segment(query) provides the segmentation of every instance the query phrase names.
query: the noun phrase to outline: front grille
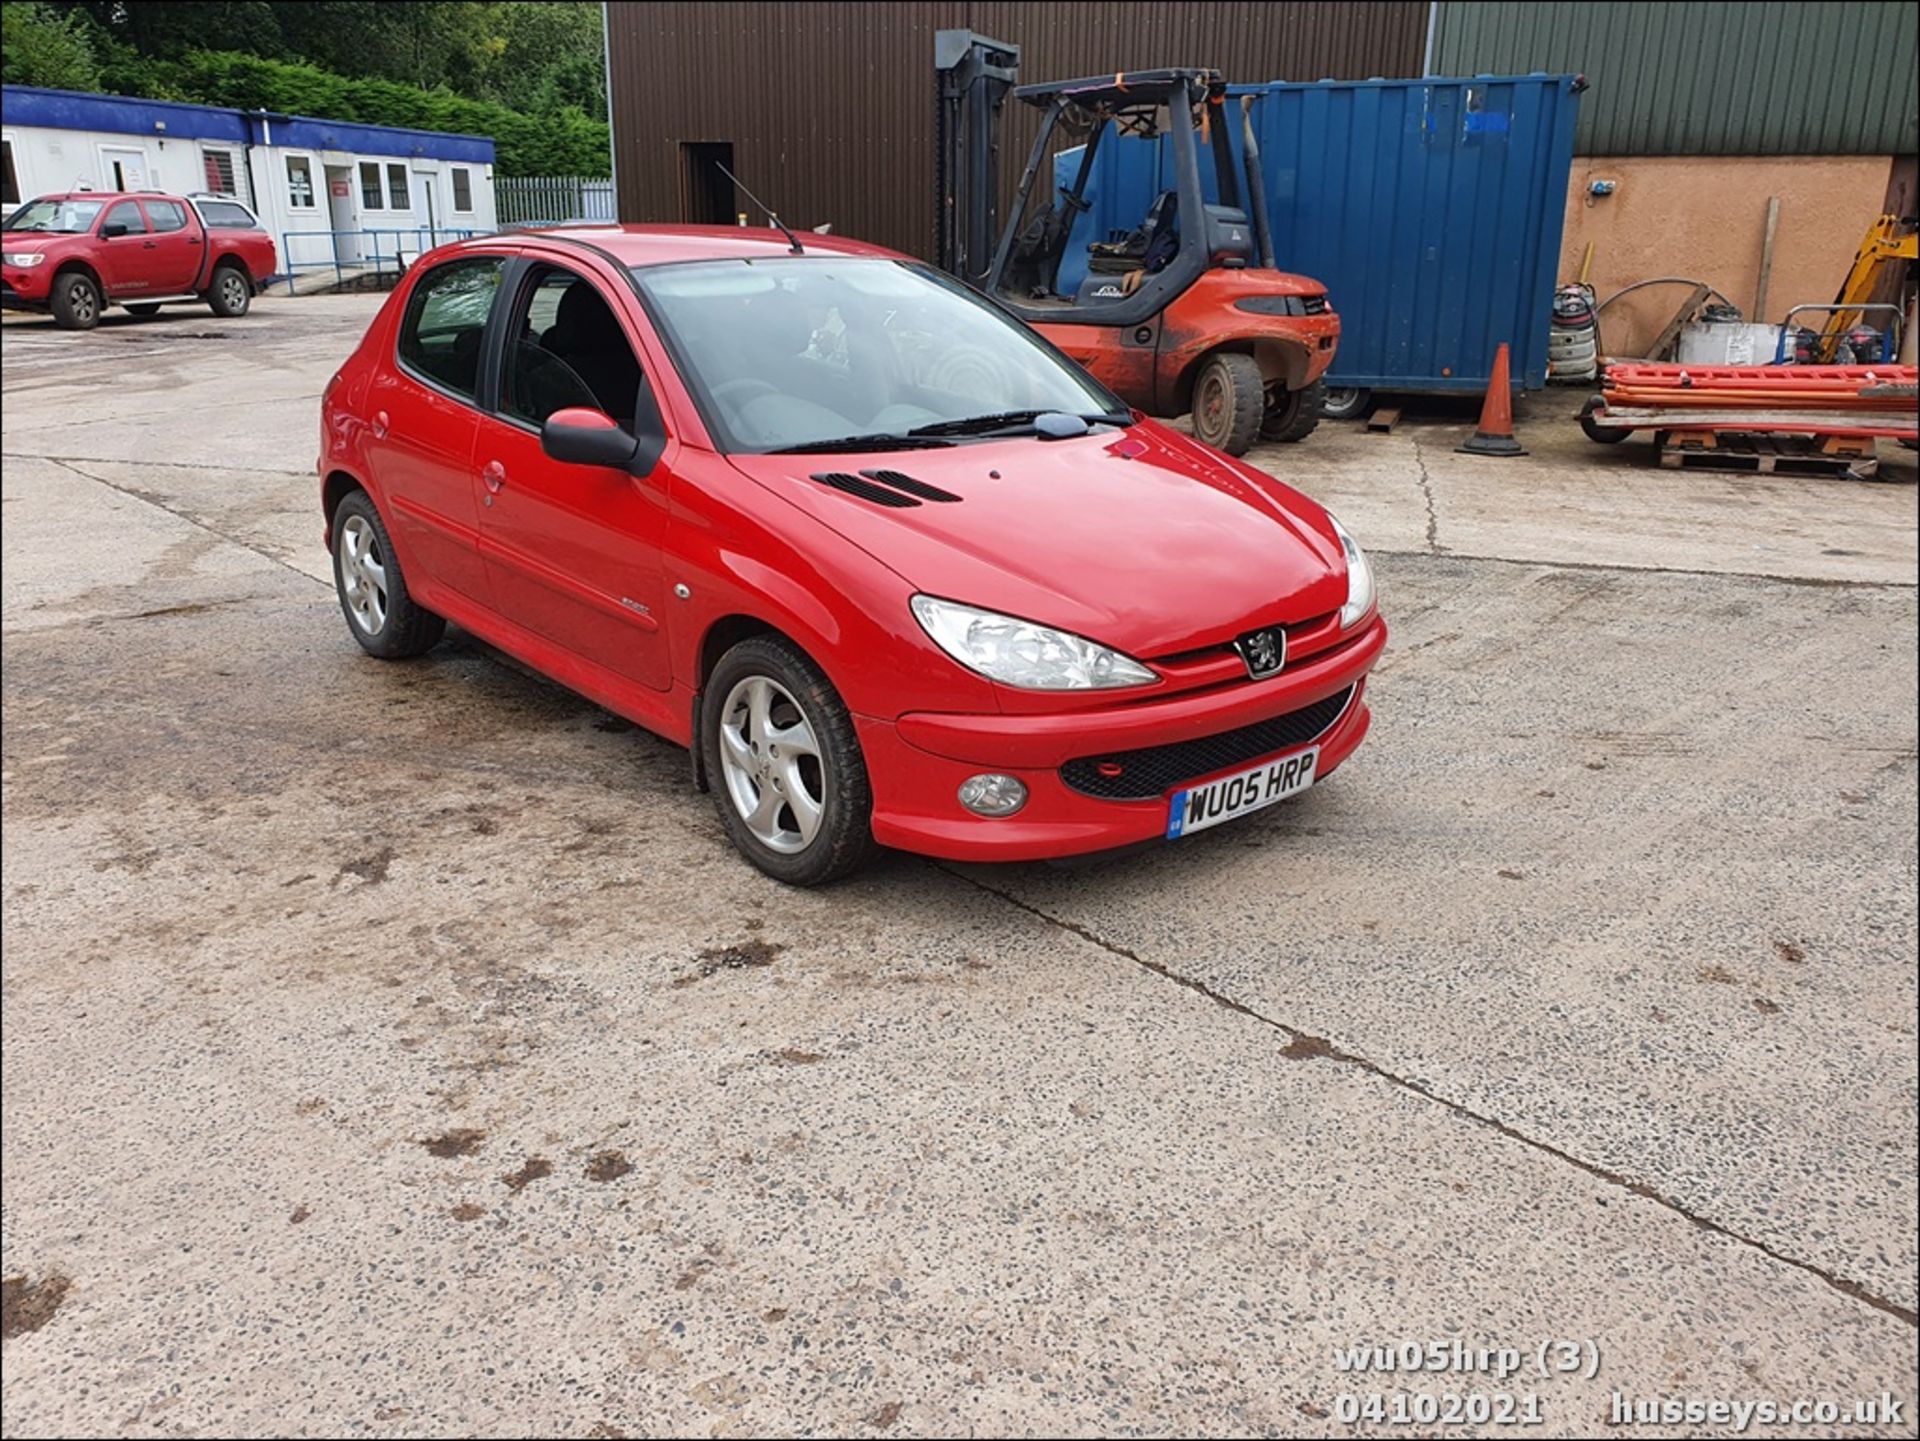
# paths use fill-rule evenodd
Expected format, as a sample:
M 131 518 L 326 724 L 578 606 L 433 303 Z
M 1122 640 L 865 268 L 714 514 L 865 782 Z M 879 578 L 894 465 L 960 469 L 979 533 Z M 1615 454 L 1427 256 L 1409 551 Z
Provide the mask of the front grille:
M 1239 728 L 1190 741 L 1073 759 L 1060 768 L 1063 781 L 1072 789 L 1100 799 L 1133 800 L 1156 797 L 1197 778 L 1254 761 L 1262 757 L 1307 744 L 1327 730 L 1342 713 L 1353 691 L 1351 686 L 1306 707 Z

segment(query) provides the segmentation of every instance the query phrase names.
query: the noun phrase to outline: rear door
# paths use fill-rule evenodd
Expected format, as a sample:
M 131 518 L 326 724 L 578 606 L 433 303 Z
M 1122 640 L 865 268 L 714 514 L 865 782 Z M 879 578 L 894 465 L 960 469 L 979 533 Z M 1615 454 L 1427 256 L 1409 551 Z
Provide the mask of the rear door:
M 429 586 L 445 586 L 483 605 L 488 597 L 478 546 L 478 486 L 473 461 L 484 336 L 510 258 L 503 255 L 465 255 L 445 261 L 420 274 L 411 287 L 395 336 L 394 350 L 376 370 L 367 405 L 369 468 L 384 504 L 383 512 L 411 574 L 421 576 Z
M 116 300 L 154 293 L 149 262 L 151 238 L 144 213 L 136 200 L 128 199 L 111 203 L 103 213 L 95 233 L 97 241 L 93 259 L 109 298 Z
M 544 455 L 540 425 L 556 409 L 577 406 L 600 410 L 631 432 L 636 413 L 654 394 L 637 354 L 630 300 L 574 268 L 532 261 L 519 272 L 500 340 L 500 373 L 496 406 L 480 420 L 475 462 L 482 488 L 481 537 L 496 609 L 507 619 L 624 680 L 664 691 L 672 679 L 665 627 L 662 543 L 666 525 L 669 470 L 664 460 L 644 479 L 620 469 L 557 462 Z
M 191 293 L 195 290 L 205 250 L 201 228 L 189 214 L 185 201 L 150 198 L 142 201 L 150 232 L 145 250 L 151 293 L 158 295 Z

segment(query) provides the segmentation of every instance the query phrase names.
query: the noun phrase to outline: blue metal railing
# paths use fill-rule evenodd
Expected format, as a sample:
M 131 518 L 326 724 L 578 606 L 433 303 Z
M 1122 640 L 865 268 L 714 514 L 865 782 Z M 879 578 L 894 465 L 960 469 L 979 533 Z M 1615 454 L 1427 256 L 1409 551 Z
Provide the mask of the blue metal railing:
M 397 277 L 411 260 L 436 246 L 488 232 L 476 228 L 422 227 L 408 228 L 378 228 L 282 232 L 279 277 L 286 281 L 289 293 L 295 293 L 295 281 L 300 272 L 333 269 L 338 285 L 350 275 L 393 273 Z

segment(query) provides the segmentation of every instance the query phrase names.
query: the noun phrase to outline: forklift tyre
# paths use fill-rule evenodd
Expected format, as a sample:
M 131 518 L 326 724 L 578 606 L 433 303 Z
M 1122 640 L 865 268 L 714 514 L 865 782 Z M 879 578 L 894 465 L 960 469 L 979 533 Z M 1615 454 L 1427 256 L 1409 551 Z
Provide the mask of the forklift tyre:
M 1250 448 L 1259 432 L 1264 413 L 1265 395 L 1260 370 L 1251 355 L 1219 350 L 1203 361 L 1194 384 L 1192 406 L 1193 433 L 1203 442 L 1232 456 L 1242 455 Z
M 1325 387 L 1323 381 L 1323 397 L 1320 411 L 1324 418 L 1338 420 L 1360 419 L 1367 411 L 1372 399 L 1372 390 L 1364 387 Z
M 1317 428 L 1323 413 L 1324 384 L 1318 379 L 1300 390 L 1288 390 L 1277 387 L 1270 397 L 1260 432 L 1262 440 L 1280 442 L 1295 442 L 1305 439 Z

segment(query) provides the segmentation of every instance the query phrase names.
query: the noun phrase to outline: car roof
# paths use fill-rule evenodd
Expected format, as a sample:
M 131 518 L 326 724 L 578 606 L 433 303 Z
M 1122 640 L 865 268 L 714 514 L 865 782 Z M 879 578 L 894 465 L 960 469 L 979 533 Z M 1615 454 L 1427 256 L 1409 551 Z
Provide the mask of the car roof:
M 612 256 L 619 264 L 632 268 L 700 260 L 783 258 L 792 254 L 787 239 L 770 227 L 580 224 L 517 230 L 467 241 L 468 246 L 548 240 L 590 245 Z M 865 256 L 895 259 L 910 259 L 895 251 L 848 238 L 796 230 L 805 256 Z
M 22 203 L 32 203 L 36 201 L 105 200 L 158 198 L 176 199 L 185 198 L 168 192 L 154 190 L 122 191 L 90 190 L 48 193 L 33 197 L 33 201 Z

